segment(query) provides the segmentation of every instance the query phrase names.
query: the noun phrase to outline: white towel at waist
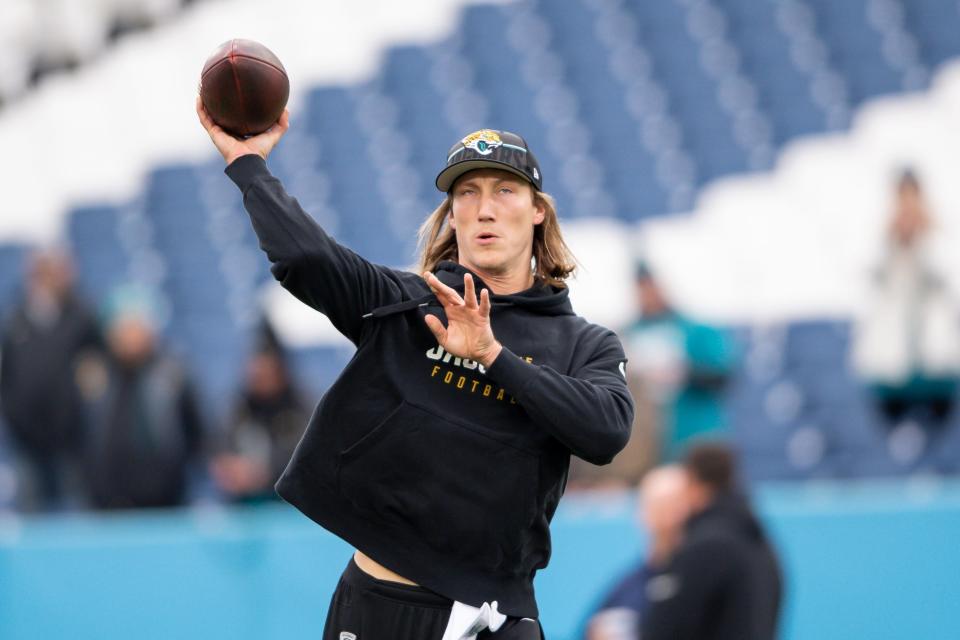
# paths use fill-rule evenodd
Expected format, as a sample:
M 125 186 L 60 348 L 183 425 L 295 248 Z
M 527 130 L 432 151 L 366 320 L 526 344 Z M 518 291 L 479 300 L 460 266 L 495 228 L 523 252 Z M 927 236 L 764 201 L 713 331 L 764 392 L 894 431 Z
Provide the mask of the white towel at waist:
M 484 602 L 481 607 L 474 607 L 455 601 L 452 607 L 450 617 L 442 640 L 475 640 L 477 633 L 489 628 L 493 633 L 500 629 L 507 617 L 497 611 L 498 604 L 496 600 L 491 603 Z

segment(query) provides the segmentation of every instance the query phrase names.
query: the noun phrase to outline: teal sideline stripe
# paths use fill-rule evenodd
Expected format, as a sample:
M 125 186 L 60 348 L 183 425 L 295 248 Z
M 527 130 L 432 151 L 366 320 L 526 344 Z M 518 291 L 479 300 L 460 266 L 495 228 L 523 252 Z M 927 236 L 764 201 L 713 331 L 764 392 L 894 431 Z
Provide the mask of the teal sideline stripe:
M 274 505 L 97 515 L 25 517 L 0 513 L 0 638 L 94 640 L 163 640 L 182 637 L 242 640 L 287 640 L 291 629 L 322 629 L 328 600 L 353 550 L 288 506 Z M 885 482 L 824 482 L 762 486 L 753 495 L 785 567 L 786 593 L 781 640 L 903 640 L 956 640 L 956 576 L 960 574 L 960 553 L 956 541 L 960 525 L 960 480 L 915 479 Z M 537 593 L 547 639 L 576 640 L 583 637 L 583 624 L 592 608 L 623 572 L 635 565 L 647 541 L 635 524 L 635 493 L 567 495 L 552 524 L 554 554 L 549 568 L 537 575 Z

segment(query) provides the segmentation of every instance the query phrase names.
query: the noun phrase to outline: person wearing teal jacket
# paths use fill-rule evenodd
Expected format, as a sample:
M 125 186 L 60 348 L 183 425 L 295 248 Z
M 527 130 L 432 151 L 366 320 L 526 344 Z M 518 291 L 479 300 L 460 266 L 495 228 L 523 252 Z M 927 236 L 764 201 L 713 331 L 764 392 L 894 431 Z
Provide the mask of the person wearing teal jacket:
M 677 460 L 690 440 L 703 438 L 726 438 L 728 422 L 724 406 L 726 386 L 736 362 L 736 349 L 728 331 L 694 320 L 672 307 L 647 264 L 642 264 L 637 267 L 636 282 L 640 316 L 622 331 L 634 375 L 640 376 L 644 386 L 660 413 L 660 436 L 662 457 L 666 460 Z

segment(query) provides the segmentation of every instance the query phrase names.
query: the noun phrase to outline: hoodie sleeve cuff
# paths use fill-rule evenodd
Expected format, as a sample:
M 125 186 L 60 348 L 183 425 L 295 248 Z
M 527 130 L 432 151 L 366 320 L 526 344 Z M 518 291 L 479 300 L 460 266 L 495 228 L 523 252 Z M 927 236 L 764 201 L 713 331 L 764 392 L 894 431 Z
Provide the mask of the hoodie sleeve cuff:
M 522 389 L 527 385 L 538 372 L 537 367 L 521 358 L 505 347 L 503 347 L 500 353 L 487 370 L 487 375 L 515 396 L 521 393 Z
M 244 192 L 250 187 L 257 178 L 271 176 L 265 161 L 260 155 L 251 153 L 239 157 L 226 167 L 224 171 L 229 178 Z

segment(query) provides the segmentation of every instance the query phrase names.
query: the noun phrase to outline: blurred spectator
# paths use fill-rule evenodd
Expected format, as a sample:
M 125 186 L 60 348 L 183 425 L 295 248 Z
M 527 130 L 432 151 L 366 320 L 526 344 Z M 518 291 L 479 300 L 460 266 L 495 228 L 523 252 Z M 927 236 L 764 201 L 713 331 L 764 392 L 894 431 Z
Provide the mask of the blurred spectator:
M 672 558 L 662 570 L 647 581 L 648 610 L 641 623 L 643 640 L 768 640 L 775 637 L 782 595 L 782 585 L 778 561 L 761 525 L 752 512 L 747 500 L 737 490 L 735 457 L 730 449 L 723 444 L 701 443 L 690 447 L 683 464 L 687 474 L 686 499 L 691 514 L 684 530 L 683 539 Z
M 11 434 L 18 480 L 18 508 L 26 511 L 47 510 L 65 507 L 76 501 L 83 434 L 82 403 L 76 382 L 78 369 L 86 354 L 99 348 L 100 340 L 96 319 L 74 289 L 72 263 L 67 255 L 57 251 L 45 251 L 32 255 L 22 302 L 15 308 L 3 334 L 0 356 L 0 402 Z
M 872 301 L 857 325 L 854 346 L 854 363 L 859 374 L 872 385 L 880 409 L 893 424 L 907 418 L 916 418 L 928 424 L 942 423 L 952 410 L 960 369 L 960 331 L 957 302 L 947 284 L 948 270 L 943 261 L 949 254 L 928 210 L 918 177 L 908 169 L 899 178 L 883 256 L 874 276 L 871 293 Z
M 292 384 L 291 375 L 281 347 L 266 324 L 262 342 L 247 361 L 245 382 L 230 417 L 223 445 L 211 465 L 211 473 L 221 490 L 236 501 L 256 501 L 276 498 L 273 486 L 288 462 L 306 426 L 309 416 L 308 409 Z
M 724 404 L 725 388 L 735 360 L 732 340 L 726 331 L 692 320 L 674 309 L 648 266 L 641 264 L 636 271 L 636 289 L 639 317 L 624 330 L 624 343 L 629 360 L 628 377 L 635 378 L 639 398 L 646 398 L 657 410 L 656 425 L 635 421 L 633 438 L 643 438 L 647 444 L 646 449 L 657 449 L 655 438 L 659 438 L 661 455 L 666 460 L 678 460 L 688 440 L 702 436 L 716 436 L 727 431 Z M 638 420 L 648 414 L 637 411 Z
M 178 506 L 185 503 L 189 466 L 200 452 L 204 430 L 194 391 L 182 367 L 159 348 L 152 320 L 154 316 L 149 300 L 142 292 L 127 290 L 114 295 L 108 315 L 108 357 L 97 371 L 87 371 L 82 384 L 90 412 L 92 428 L 88 448 L 88 474 L 92 505 L 96 508 L 111 509 Z
M 637 567 L 623 578 L 605 597 L 595 614 L 589 620 L 585 636 L 587 640 L 634 640 L 638 637 L 640 622 L 647 609 L 646 585 L 649 578 L 665 566 L 680 543 L 682 532 L 688 513 L 686 501 L 686 472 L 678 466 L 666 466 L 651 470 L 644 478 L 640 490 L 640 525 L 648 534 L 646 555 Z

